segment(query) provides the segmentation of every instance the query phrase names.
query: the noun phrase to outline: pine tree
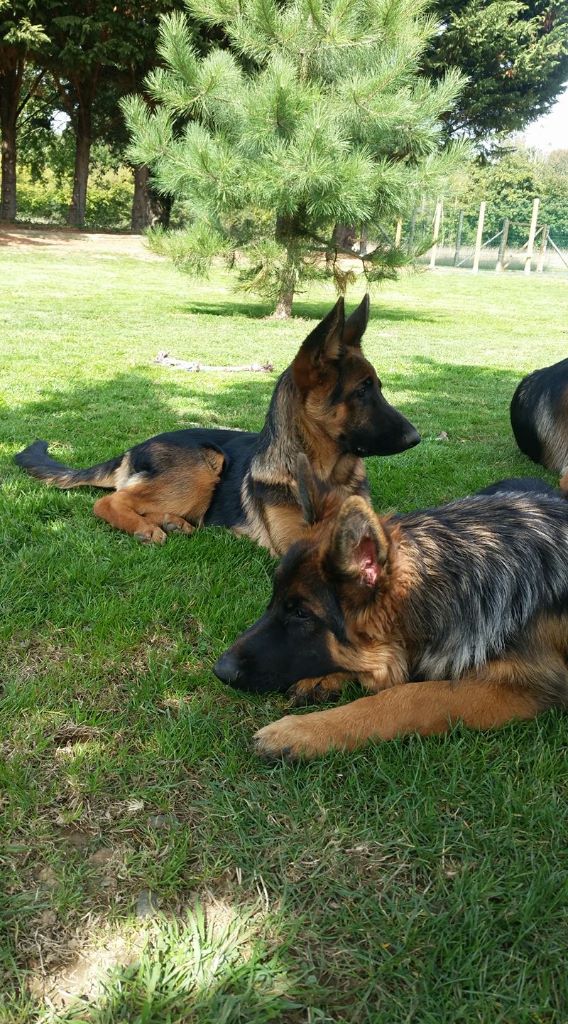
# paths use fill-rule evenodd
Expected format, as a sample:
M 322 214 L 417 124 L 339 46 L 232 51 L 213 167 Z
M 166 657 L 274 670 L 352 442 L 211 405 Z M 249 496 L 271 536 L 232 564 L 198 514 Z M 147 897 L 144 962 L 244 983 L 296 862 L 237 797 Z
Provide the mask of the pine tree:
M 421 58 L 437 26 L 427 15 L 425 0 L 294 0 L 284 6 L 276 0 L 185 0 L 192 18 L 218 31 L 230 48 L 217 47 L 201 58 L 195 49 L 189 19 L 177 13 L 162 18 L 159 51 L 164 64 L 145 79 L 152 106 L 133 96 L 122 105 L 132 138 L 130 159 L 151 165 L 160 188 L 185 200 L 190 220 L 180 252 L 186 269 L 205 274 L 214 256 L 223 255 L 238 269 L 242 284 L 276 302 L 275 315 L 288 316 L 300 281 L 332 269 L 340 291 L 349 278 L 336 257 L 343 250 L 354 257 L 353 250 L 338 243 L 337 224 L 356 225 L 369 240 L 363 262 L 370 281 L 393 275 L 405 258 L 391 243 L 393 221 L 407 214 L 420 195 L 439 191 L 451 164 L 460 157 L 460 147 L 444 148 L 441 114 L 451 108 L 462 85 L 460 74 L 451 71 L 434 85 L 419 74 Z

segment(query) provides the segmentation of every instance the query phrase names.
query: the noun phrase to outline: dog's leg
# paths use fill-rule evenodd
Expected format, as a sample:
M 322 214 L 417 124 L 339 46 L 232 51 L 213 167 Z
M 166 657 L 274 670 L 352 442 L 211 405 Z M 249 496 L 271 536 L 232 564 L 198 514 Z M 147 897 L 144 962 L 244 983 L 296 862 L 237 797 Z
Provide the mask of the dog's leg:
M 402 683 L 408 678 L 408 667 L 403 648 L 392 642 L 388 647 L 380 647 L 369 653 L 368 660 L 373 666 L 373 670 L 360 671 L 356 669 L 337 673 L 322 677 L 302 679 L 289 690 L 292 706 L 300 707 L 315 703 L 321 703 L 335 700 L 340 694 L 344 683 L 349 680 L 357 680 L 368 692 L 375 693 Z
M 459 681 L 429 681 L 400 685 L 374 696 L 362 698 L 344 706 L 302 716 L 288 716 L 260 730 L 255 736 L 256 751 L 267 756 L 314 757 L 333 749 L 353 750 L 371 740 L 388 740 L 410 733 L 418 733 L 425 736 L 447 731 L 452 724 L 460 721 L 475 729 L 495 728 L 515 719 L 533 718 L 543 706 L 533 691 L 494 679 L 467 678 Z
M 93 508 L 94 514 L 107 522 L 112 526 L 136 537 L 144 542 L 164 543 L 166 539 L 166 534 L 161 528 L 158 523 L 138 513 L 135 508 L 135 489 L 130 490 L 126 488 L 98 499 Z
M 115 527 L 133 535 L 144 542 L 164 543 L 167 533 L 175 531 L 191 534 L 195 528 L 187 519 L 197 523 L 204 517 L 218 483 L 224 462 L 223 454 L 198 448 L 189 454 L 182 449 L 174 465 L 150 478 L 129 483 L 114 493 L 98 500 L 93 509 L 94 513 Z
M 291 687 L 288 694 L 292 707 L 302 707 L 310 704 L 331 702 L 339 697 L 345 682 L 353 678 L 353 673 L 337 673 L 321 677 L 302 679 Z

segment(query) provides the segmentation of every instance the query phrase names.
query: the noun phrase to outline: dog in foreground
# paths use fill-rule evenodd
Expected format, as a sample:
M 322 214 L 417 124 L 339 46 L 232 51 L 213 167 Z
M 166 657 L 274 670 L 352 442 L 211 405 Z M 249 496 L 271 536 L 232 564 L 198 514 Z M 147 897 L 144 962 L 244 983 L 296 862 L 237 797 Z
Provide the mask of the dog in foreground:
M 362 456 L 397 454 L 417 444 L 421 438 L 411 423 L 385 399 L 375 370 L 362 354 L 361 341 L 369 319 L 368 295 L 346 320 L 342 298 L 305 340 L 292 363 L 278 379 L 261 433 L 224 429 L 195 428 L 160 434 L 107 461 L 84 470 L 74 470 L 50 458 L 46 441 L 37 441 L 14 457 L 16 462 L 32 476 L 62 488 L 90 485 L 114 490 L 94 503 L 94 514 L 145 542 L 164 543 L 167 533 L 175 530 L 190 534 L 196 525 L 225 526 L 256 541 L 278 556 L 306 531 L 294 486 L 297 454 L 306 453 L 320 477 L 345 497 L 352 494 L 369 495 Z
M 457 721 L 478 729 L 494 728 L 514 719 L 529 719 L 548 708 L 568 706 L 568 501 L 553 494 L 516 491 L 474 495 L 437 508 L 381 518 L 357 495 L 340 502 L 315 479 L 306 460 L 300 458 L 298 487 L 307 522 L 312 523 L 312 536 L 293 545 L 277 568 L 272 598 L 266 613 L 218 660 L 214 670 L 220 679 L 238 688 L 257 692 L 283 691 L 296 682 L 308 702 L 334 695 L 344 679 L 355 678 L 373 695 L 328 710 L 284 718 L 260 730 L 255 737 L 257 750 L 266 756 L 313 757 L 332 749 L 352 750 L 371 740 L 387 740 L 410 733 L 425 735 L 445 732 Z

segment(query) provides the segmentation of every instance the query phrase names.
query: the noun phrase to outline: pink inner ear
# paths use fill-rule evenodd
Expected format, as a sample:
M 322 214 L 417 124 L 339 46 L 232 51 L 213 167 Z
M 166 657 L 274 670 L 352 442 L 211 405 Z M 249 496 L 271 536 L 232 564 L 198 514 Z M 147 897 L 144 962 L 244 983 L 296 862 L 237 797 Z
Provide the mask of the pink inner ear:
M 357 549 L 361 576 L 364 583 L 369 586 L 374 586 L 380 574 L 380 567 L 377 561 L 376 545 L 371 537 L 365 537 L 359 544 Z

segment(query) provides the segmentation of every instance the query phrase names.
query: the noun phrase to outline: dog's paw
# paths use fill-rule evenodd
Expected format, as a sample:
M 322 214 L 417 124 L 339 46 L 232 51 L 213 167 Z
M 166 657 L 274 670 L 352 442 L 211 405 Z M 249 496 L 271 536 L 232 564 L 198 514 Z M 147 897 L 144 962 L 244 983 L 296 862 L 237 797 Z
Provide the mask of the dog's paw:
M 195 530 L 194 526 L 181 517 L 171 514 L 166 514 L 162 522 L 162 527 L 168 534 L 174 532 L 181 532 L 187 535 L 191 535 Z
M 138 531 L 134 534 L 135 538 L 142 542 L 147 544 L 151 543 L 160 544 L 164 544 L 167 539 L 167 535 L 158 525 L 147 528 L 149 529 L 142 531 Z
M 304 707 L 311 704 L 330 703 L 338 701 L 345 679 L 344 675 L 331 675 L 326 677 L 304 679 L 293 685 L 288 692 L 291 707 Z
M 312 715 L 300 716 L 287 716 L 261 729 L 254 735 L 253 739 L 255 750 L 260 756 L 270 759 L 283 758 L 289 760 L 306 759 L 318 756 L 331 749 L 333 745 L 325 730 L 316 720 L 322 716 L 316 713 Z

